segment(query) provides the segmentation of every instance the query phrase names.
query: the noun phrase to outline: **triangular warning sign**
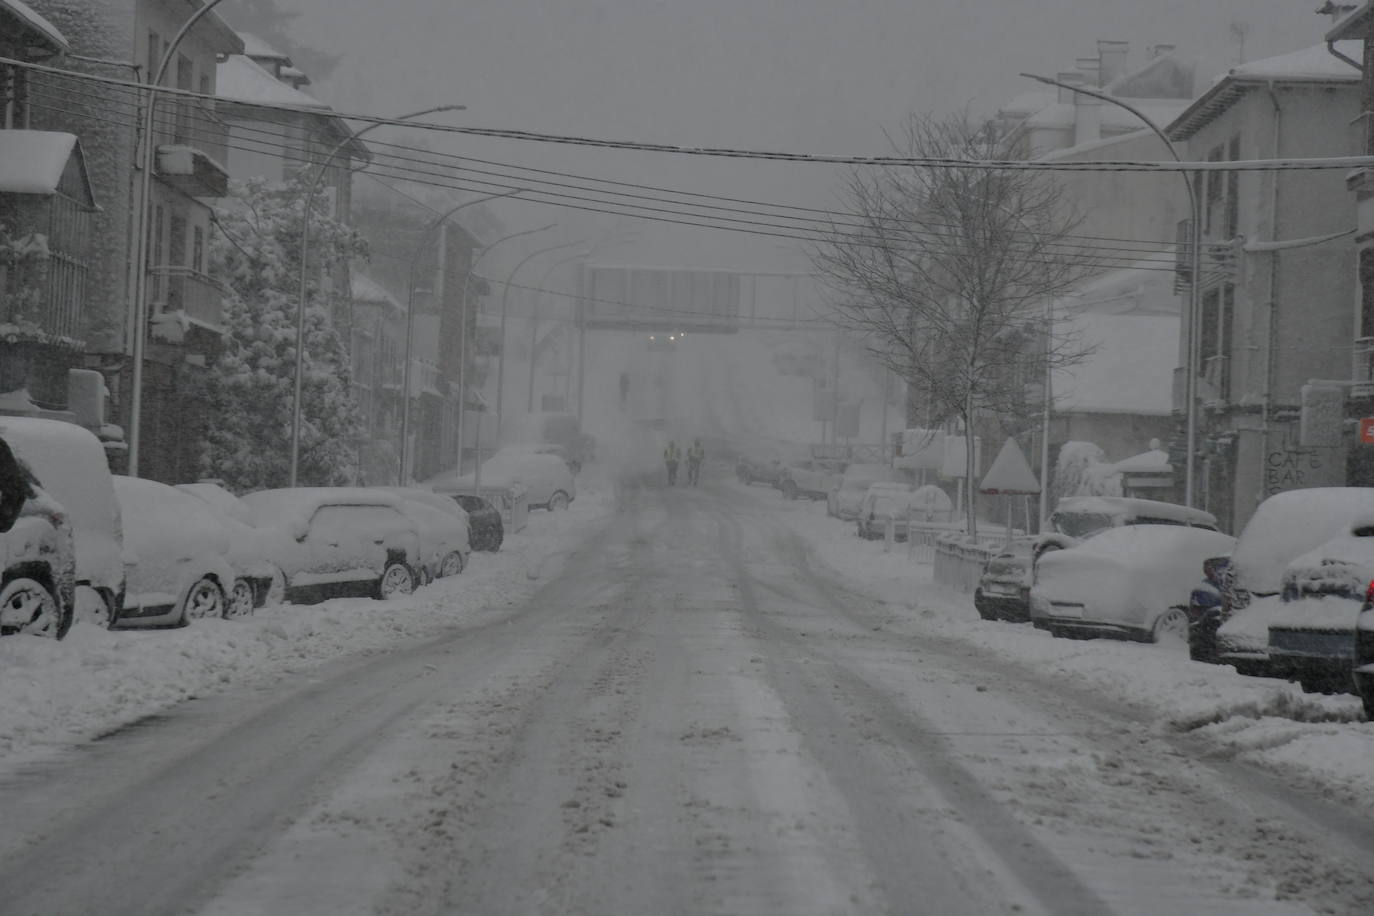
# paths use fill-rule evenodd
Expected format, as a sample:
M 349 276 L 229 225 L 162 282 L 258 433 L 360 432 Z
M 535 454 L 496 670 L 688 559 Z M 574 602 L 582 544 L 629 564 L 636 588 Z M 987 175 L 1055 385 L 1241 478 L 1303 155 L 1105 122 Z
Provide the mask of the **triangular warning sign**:
M 1041 488 L 1025 457 L 1014 440 L 1009 438 L 1005 442 L 996 459 L 981 483 L 980 492 L 984 494 L 1001 495 L 1034 495 L 1039 493 Z

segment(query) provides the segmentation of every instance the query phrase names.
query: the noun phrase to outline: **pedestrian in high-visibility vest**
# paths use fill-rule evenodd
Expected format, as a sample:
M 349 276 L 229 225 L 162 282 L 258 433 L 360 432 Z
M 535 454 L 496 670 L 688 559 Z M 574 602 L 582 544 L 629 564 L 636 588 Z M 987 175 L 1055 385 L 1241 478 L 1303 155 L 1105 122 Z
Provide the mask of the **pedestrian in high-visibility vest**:
M 701 465 L 704 460 L 704 449 L 699 439 L 695 439 L 693 444 L 687 452 L 688 474 L 688 483 L 693 486 L 698 485 Z

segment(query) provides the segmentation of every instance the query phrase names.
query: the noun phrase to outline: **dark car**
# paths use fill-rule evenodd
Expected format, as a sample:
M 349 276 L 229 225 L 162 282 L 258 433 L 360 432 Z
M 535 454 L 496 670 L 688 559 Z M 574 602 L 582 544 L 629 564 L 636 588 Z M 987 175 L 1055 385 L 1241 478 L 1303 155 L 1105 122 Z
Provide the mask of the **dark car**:
M 1357 621 L 1353 650 L 1353 679 L 1355 687 L 1362 699 L 1365 713 L 1367 718 L 1374 720 L 1374 580 L 1367 587 Z
M 1000 553 L 989 560 L 985 566 L 974 594 L 975 607 L 982 619 L 1024 622 L 1031 620 L 1029 597 L 1032 575 L 1033 538 L 1018 538 L 1009 545 L 1005 545 Z
M 778 484 L 785 470 L 784 465 L 777 457 L 741 454 L 737 461 L 736 468 L 738 478 L 743 484 L 764 483 L 774 486 Z
M 469 514 L 470 544 L 472 550 L 488 552 L 495 552 L 499 550 L 504 540 L 504 526 L 500 512 L 485 499 L 479 496 L 464 494 L 455 494 L 451 497 Z

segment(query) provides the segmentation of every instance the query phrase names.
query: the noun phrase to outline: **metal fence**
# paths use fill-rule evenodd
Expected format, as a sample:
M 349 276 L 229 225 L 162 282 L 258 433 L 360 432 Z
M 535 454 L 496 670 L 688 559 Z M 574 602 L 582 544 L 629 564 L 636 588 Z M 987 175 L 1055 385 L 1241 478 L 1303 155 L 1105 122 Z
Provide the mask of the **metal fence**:
M 936 583 L 967 593 L 972 593 L 976 589 L 983 570 L 989 560 L 999 554 L 1005 539 L 1005 535 L 969 537 L 965 534 L 948 532 L 935 538 L 933 549 L 933 572 Z

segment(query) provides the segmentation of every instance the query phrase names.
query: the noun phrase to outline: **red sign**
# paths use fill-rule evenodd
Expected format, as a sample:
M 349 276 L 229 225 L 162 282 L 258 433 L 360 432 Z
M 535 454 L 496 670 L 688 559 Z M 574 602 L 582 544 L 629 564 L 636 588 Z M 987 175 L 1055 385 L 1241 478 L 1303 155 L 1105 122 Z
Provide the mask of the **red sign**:
M 1374 445 L 1374 418 L 1361 418 L 1359 425 L 1359 441 L 1363 444 Z

